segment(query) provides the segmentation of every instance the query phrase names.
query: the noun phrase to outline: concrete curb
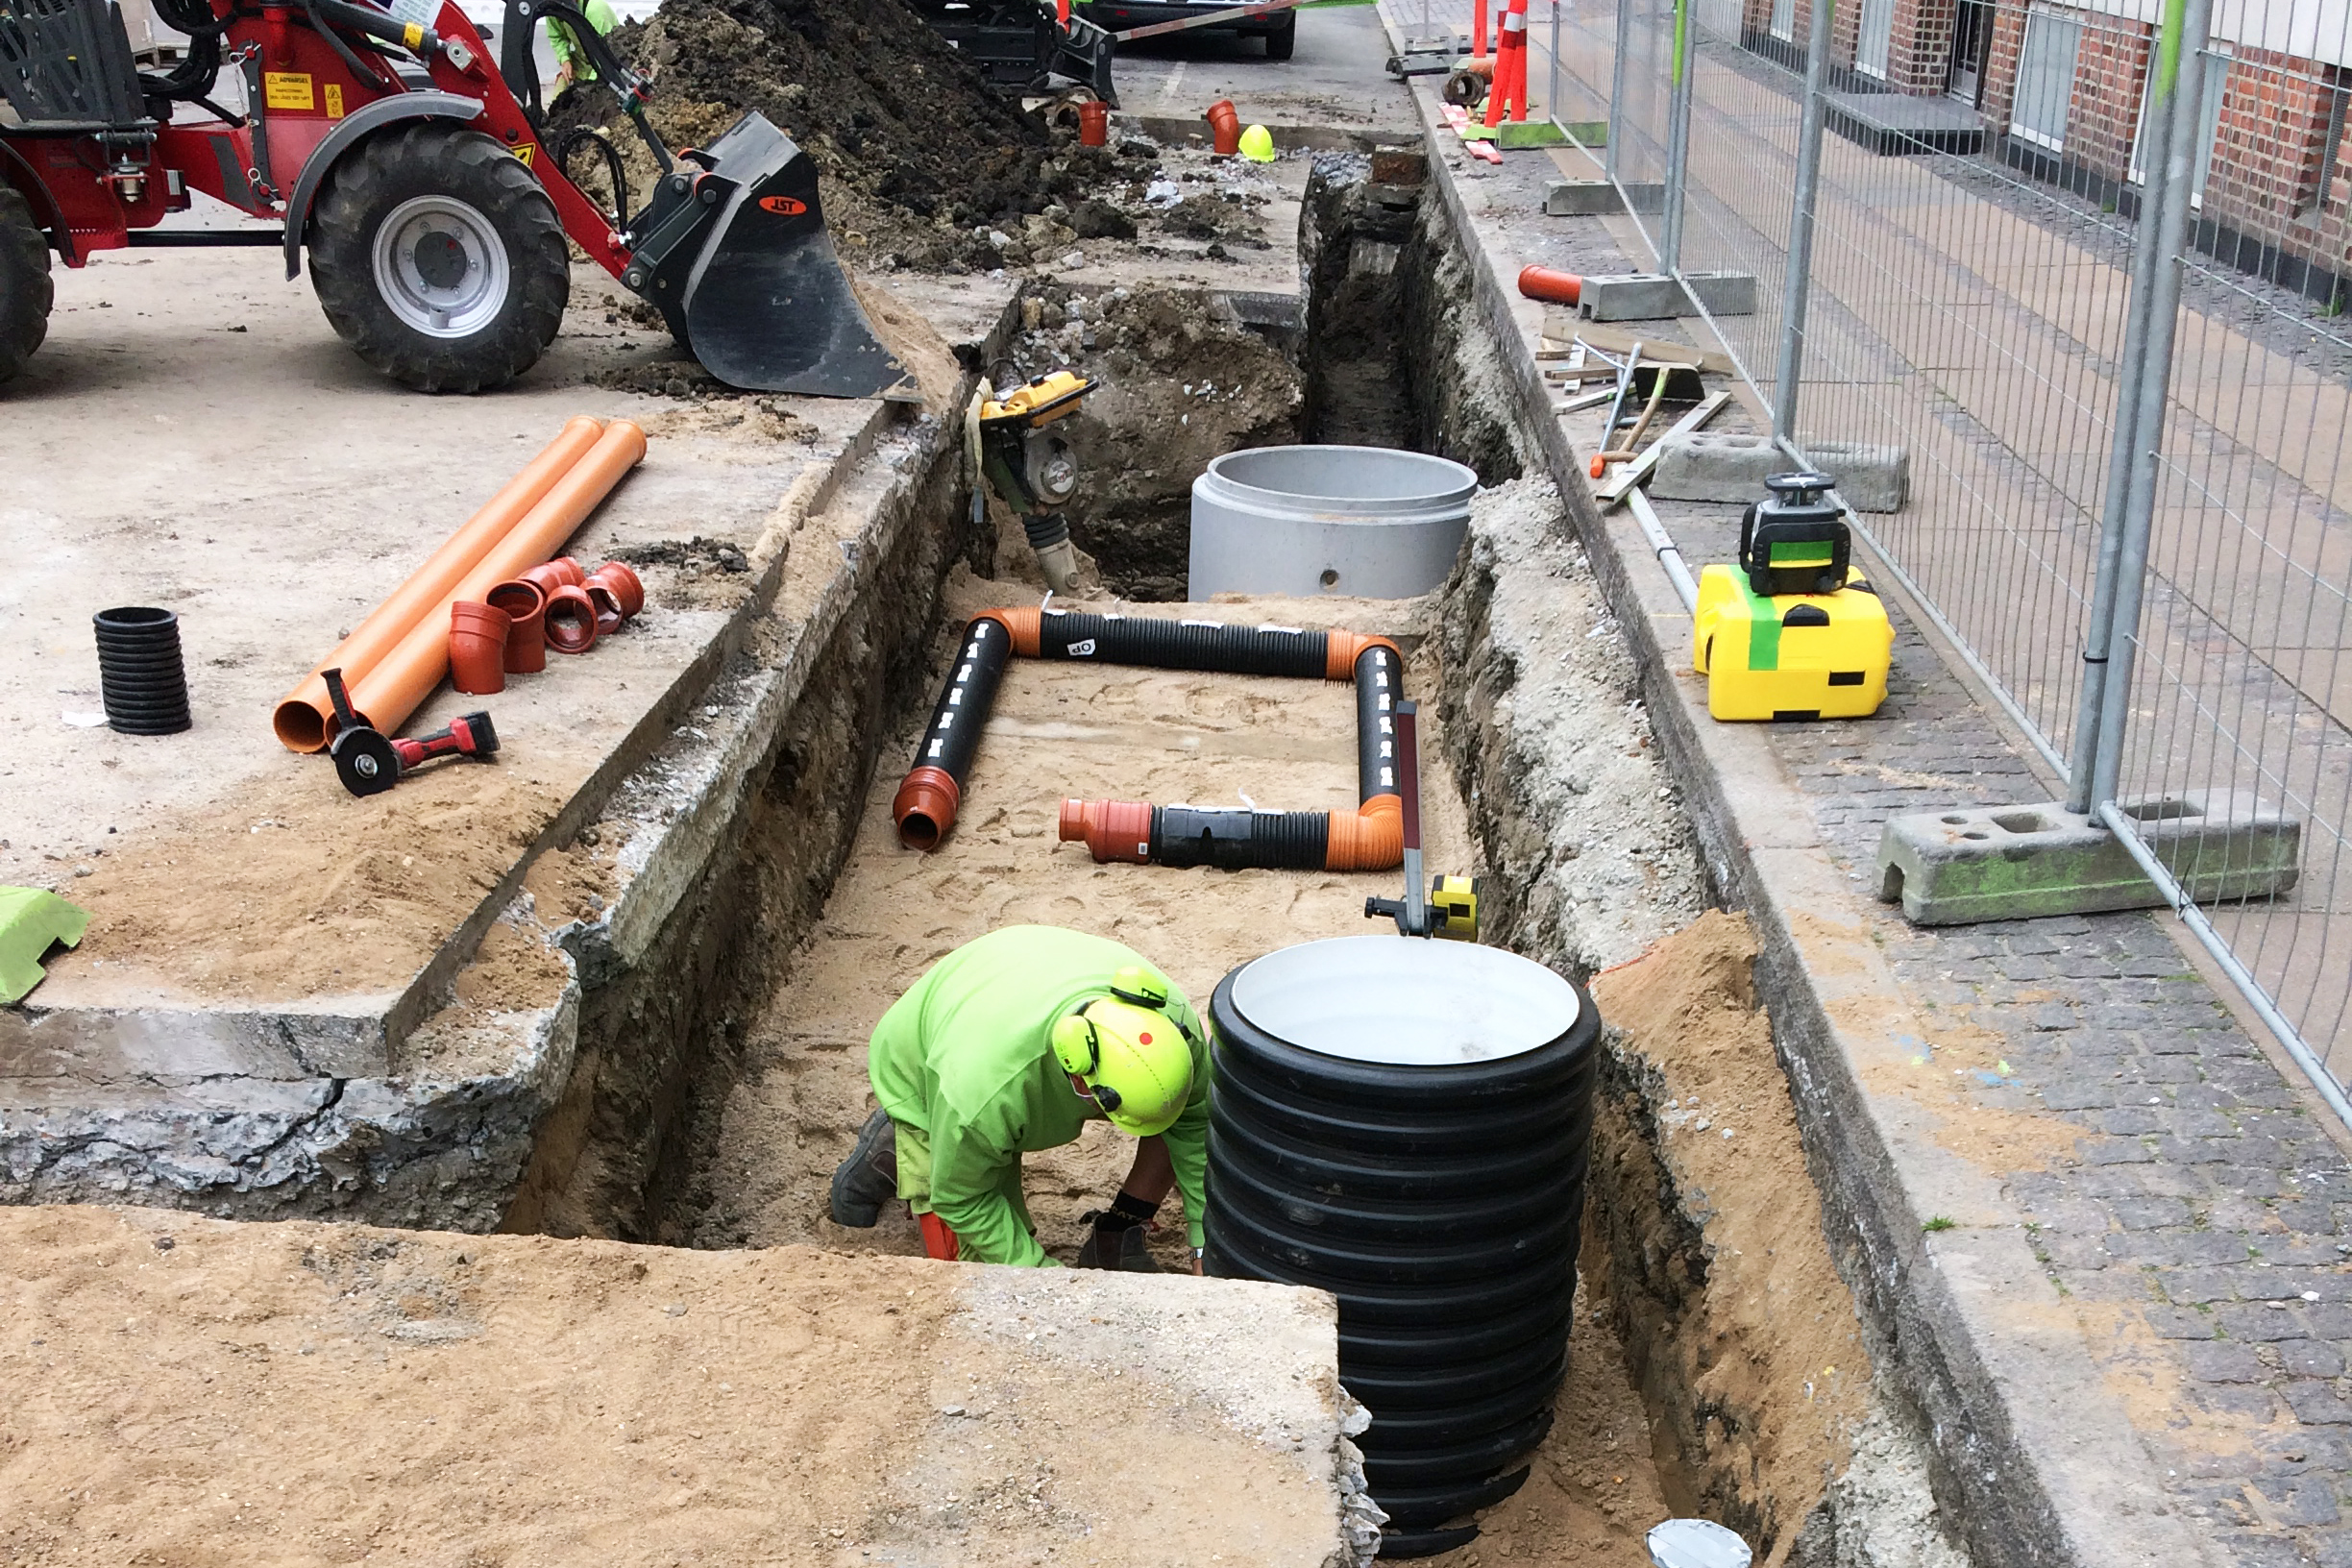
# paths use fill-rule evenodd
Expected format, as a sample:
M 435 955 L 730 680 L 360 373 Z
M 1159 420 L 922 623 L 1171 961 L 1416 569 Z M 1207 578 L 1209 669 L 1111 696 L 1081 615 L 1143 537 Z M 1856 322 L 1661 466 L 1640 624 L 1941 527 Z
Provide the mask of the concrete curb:
M 1476 306 L 1519 404 L 1518 423 L 1561 492 L 1601 584 L 1634 649 L 1655 730 L 1689 803 L 1709 875 L 1727 901 L 1751 913 L 1761 946 L 1756 969 L 1839 1262 L 1898 1384 L 1918 1404 L 1937 1460 L 1936 1493 L 1983 1568 L 2198 1564 L 2214 1561 L 2209 1543 L 2174 1512 L 2156 1463 L 2071 1312 L 2054 1296 L 1997 1173 L 1946 1152 L 1933 1138 L 1937 1118 L 1920 1102 L 1871 1088 L 1873 1072 L 1898 1066 L 1934 1033 L 1874 946 L 1859 896 L 1836 869 L 1807 807 L 1756 730 L 1708 721 L 1703 682 L 1686 669 L 1691 622 L 1629 515 L 1601 513 L 1548 397 L 1533 355 L 1544 307 L 1514 295 L 1511 262 L 1488 253 L 1458 179 L 1450 137 L 1430 92 L 1415 86 L 1436 188 L 1471 262 Z M 1920 1228 L 1928 1215 L 1951 1216 L 1959 1228 L 1929 1237 Z

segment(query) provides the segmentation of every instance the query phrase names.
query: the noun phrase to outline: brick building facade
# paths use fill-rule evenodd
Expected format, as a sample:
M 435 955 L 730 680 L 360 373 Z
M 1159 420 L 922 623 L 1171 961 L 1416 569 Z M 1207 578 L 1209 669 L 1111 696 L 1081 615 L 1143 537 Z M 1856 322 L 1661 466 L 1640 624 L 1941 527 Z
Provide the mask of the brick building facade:
M 2143 175 L 2139 133 L 2146 103 L 2155 30 L 2151 22 L 2123 14 L 2035 0 L 1859 0 L 1835 8 L 1831 84 L 1837 90 L 1958 96 L 1973 104 L 1985 125 L 1988 150 L 2021 171 L 2127 213 L 2136 210 Z M 2206 61 L 2208 81 L 2193 112 L 2206 155 L 2197 188 L 2193 243 L 2197 250 L 2317 300 L 2352 306 L 2352 35 L 2339 0 L 2292 0 L 2291 14 L 2274 31 L 2306 40 L 2302 54 L 2217 36 Z M 1741 40 L 1752 49 L 1800 67 L 1813 0 L 1744 0 Z

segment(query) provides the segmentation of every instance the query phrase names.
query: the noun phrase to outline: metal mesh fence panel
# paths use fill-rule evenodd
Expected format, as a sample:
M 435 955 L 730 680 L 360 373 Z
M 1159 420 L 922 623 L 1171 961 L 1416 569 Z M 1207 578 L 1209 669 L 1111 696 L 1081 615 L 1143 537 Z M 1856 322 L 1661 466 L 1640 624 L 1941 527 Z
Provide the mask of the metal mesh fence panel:
M 2346 1114 L 2340 1089 L 2352 1062 L 2352 20 L 2329 0 L 2247 0 L 2213 11 L 2192 0 L 2178 110 L 2189 140 L 2187 240 L 2158 264 L 2180 278 L 2168 360 L 2150 364 L 2127 326 L 2139 228 L 2170 182 L 2148 129 L 2164 54 L 2157 22 L 2035 0 L 1854 1 L 1832 14 L 1819 107 L 1826 128 L 1810 203 L 1811 266 L 1789 278 L 1813 0 L 1684 0 L 1692 68 L 1678 240 L 1678 273 L 1752 272 L 1758 309 L 1703 320 L 1769 408 L 1782 399 L 1776 362 L 1792 352 L 1794 406 L 1776 412 L 1799 455 L 1843 441 L 1906 451 L 1911 489 L 1903 509 L 1856 522 L 2058 773 L 2113 796 L 2118 824 L 2266 1018 Z M 1654 265 L 1668 223 L 1638 198 L 1670 177 L 1677 13 L 1673 0 L 1575 0 L 1559 19 L 1555 118 L 1611 120 L 1610 172 L 1629 193 Z M 2127 527 L 2123 496 L 2144 462 L 2144 569 L 2133 555 L 2127 698 L 2078 735 L 2102 536 Z M 2284 888 L 2277 832 L 2186 835 L 2173 829 L 2191 820 L 2293 823 L 2299 838 Z M 2143 393 L 2164 399 L 2151 456 L 2128 438 L 2119 473 L 2117 418 Z M 1553 80 L 1553 31 L 1539 8 L 1531 34 L 1533 81 Z M 1805 294 L 1803 331 L 1783 339 L 1792 282 Z

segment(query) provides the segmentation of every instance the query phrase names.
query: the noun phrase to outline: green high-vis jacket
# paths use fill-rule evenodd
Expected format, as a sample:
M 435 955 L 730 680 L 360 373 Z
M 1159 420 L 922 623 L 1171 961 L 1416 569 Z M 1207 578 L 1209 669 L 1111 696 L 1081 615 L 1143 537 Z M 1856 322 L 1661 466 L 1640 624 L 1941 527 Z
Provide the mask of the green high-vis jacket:
M 978 1262 L 1041 1266 L 1051 1262 L 1031 1235 L 1017 1187 L 1020 1156 L 1070 1143 L 1099 1110 L 1074 1090 L 1051 1050 L 1049 1033 L 1053 1022 L 1087 1000 L 1108 995 L 1111 977 L 1129 965 L 1159 970 L 1123 944 L 1079 932 L 1047 926 L 1014 926 L 982 937 L 941 959 L 885 1014 L 870 1038 L 869 1073 L 881 1105 L 894 1122 L 925 1132 L 931 1155 L 930 1208 L 958 1235 L 960 1257 Z M 1194 1079 L 1185 1109 L 1164 1135 L 1185 1205 L 1191 1246 L 1201 1246 L 1210 1069 L 1202 1022 L 1173 983 L 1166 1010 L 1189 1039 Z
M 552 52 L 559 66 L 572 66 L 574 80 L 576 84 L 599 80 L 599 74 L 576 37 L 570 25 L 562 20 L 550 19 L 549 37 Z M 609 36 L 618 25 L 618 16 L 607 0 L 585 0 L 579 8 L 589 23 L 600 36 Z

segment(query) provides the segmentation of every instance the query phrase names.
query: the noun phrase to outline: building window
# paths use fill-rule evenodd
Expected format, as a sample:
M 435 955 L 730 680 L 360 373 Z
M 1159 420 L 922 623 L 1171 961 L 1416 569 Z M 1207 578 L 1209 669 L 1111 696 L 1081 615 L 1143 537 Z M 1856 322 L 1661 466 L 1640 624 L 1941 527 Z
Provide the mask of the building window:
M 2217 45 L 2204 54 L 2196 144 L 2201 151 L 2192 185 L 2192 207 L 2201 207 L 2213 161 L 2232 58 Z M 2153 107 L 2158 65 L 2158 51 L 2152 42 L 2127 178 L 2133 184 L 2145 184 L 2147 167 L 2160 154 L 2148 144 L 2147 130 Z
M 2079 20 L 2037 10 L 2027 15 L 2012 113 L 2011 134 L 2054 152 L 2062 151 L 2082 31 Z
M 2340 81 L 2327 86 L 2329 114 L 2324 127 L 2319 172 L 2315 186 L 2303 210 L 2306 215 L 2317 213 L 2332 206 L 2341 206 L 2345 199 L 2338 184 L 2346 179 L 2343 146 L 2348 103 L 2352 103 L 2352 89 Z
M 1894 16 L 1894 0 L 1861 0 L 1856 49 L 1856 70 L 1884 82 L 1888 74 Z
M 1773 0 L 1770 15 L 1769 30 L 1773 37 L 1784 41 L 1794 41 L 1794 0 Z

